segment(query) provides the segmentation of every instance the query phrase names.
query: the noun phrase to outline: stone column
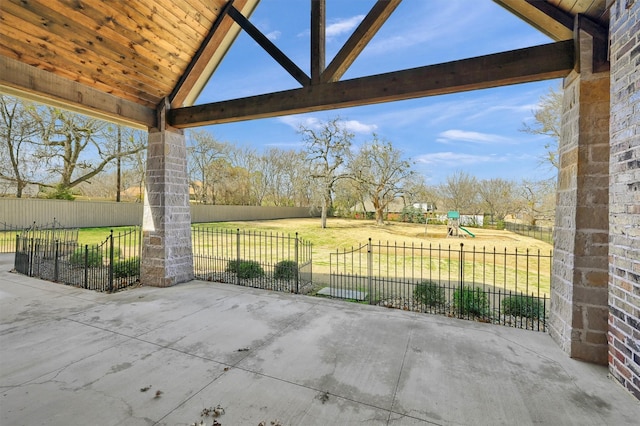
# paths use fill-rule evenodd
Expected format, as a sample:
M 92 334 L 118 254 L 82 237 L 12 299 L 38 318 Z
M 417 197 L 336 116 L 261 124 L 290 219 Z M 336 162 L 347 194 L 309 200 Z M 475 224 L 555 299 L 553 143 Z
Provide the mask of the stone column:
M 159 114 L 159 129 L 150 129 L 147 156 L 147 175 L 144 200 L 143 233 L 143 243 L 141 263 L 141 281 L 143 285 L 165 287 L 194 279 L 191 231 L 191 220 L 186 155 L 186 143 L 183 131 L 166 126 L 165 110 Z
M 563 112 L 559 153 L 560 165 L 558 184 L 551 291 L 551 311 L 549 321 L 549 331 L 553 339 L 572 357 L 600 364 L 607 364 L 608 267 L 609 109 L 609 70 L 601 59 L 606 57 L 606 43 L 602 43 L 602 34 L 595 37 L 583 29 L 580 18 L 576 20 L 577 68 L 564 81 Z

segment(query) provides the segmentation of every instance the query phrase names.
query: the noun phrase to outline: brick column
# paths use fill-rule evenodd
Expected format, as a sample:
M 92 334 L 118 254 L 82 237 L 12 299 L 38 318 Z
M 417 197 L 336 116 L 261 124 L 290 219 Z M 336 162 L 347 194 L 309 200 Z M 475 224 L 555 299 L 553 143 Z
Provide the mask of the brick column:
M 603 48 L 602 38 L 596 39 L 580 28 L 580 20 L 576 19 L 576 41 L 578 49 L 579 70 L 572 72 L 564 81 L 563 112 L 559 153 L 560 165 L 558 184 L 551 291 L 551 310 L 549 322 L 550 336 L 572 357 L 600 364 L 607 364 L 607 319 L 608 315 L 607 294 L 608 267 L 609 109 L 609 71 L 596 60 L 604 55 L 596 49 Z M 602 67 L 605 71 L 593 72 Z
M 611 147 L 610 170 L 610 206 L 609 325 L 609 369 L 612 375 L 637 398 L 640 399 L 640 1 L 617 0 L 610 9 L 611 67 L 611 118 L 610 141 Z
M 183 132 L 160 123 L 160 129 L 152 129 L 149 133 L 149 139 L 147 157 L 147 175 L 144 202 L 143 231 L 143 243 L 141 265 L 141 281 L 143 285 L 165 287 L 194 279 L 191 233 L 191 218 L 189 200 L 189 191 L 186 160 L 186 144 Z M 159 121 L 164 122 L 165 114 L 159 114 Z

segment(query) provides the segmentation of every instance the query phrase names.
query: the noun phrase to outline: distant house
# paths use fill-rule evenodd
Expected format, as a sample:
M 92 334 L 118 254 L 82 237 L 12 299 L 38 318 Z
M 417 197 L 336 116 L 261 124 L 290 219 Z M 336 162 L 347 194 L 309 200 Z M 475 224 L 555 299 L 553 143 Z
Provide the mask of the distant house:
M 403 211 L 408 205 L 403 198 L 396 198 L 384 209 L 387 220 L 399 220 Z M 362 203 L 359 203 L 350 209 L 356 218 L 363 218 L 365 214 L 371 214 L 376 211 L 371 200 L 364 201 L 364 212 Z M 434 212 L 436 208 L 435 202 L 425 202 L 423 203 L 415 203 L 409 206 L 422 210 L 426 213 Z

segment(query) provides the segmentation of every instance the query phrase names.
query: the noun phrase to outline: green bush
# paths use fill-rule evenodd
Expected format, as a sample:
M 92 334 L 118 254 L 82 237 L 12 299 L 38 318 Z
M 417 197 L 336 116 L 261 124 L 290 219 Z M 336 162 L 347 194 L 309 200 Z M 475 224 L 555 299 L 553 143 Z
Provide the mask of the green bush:
M 71 189 L 60 184 L 54 188 L 47 192 L 46 197 L 48 199 L 59 199 L 72 201 L 75 200 L 75 197 L 71 191 Z
M 414 290 L 414 298 L 421 304 L 431 307 L 438 307 L 444 305 L 446 302 L 445 293 L 445 289 L 432 281 L 422 281 L 421 283 L 417 284 Z
M 264 276 L 264 270 L 257 261 L 247 260 L 230 260 L 227 265 L 226 271 L 237 274 L 239 278 L 243 279 L 247 279 L 256 278 Z
M 90 267 L 102 266 L 104 257 L 102 251 L 94 248 L 90 248 L 87 253 L 87 260 L 86 265 Z M 70 257 L 70 263 L 75 266 L 85 266 L 85 248 L 81 247 L 74 250 Z
M 465 286 L 462 290 L 458 289 L 454 291 L 453 300 L 454 298 L 454 307 L 456 311 L 462 314 L 470 314 L 483 317 L 489 316 L 490 310 L 488 295 L 486 292 L 479 288 L 475 288 Z
M 274 279 L 288 280 L 295 279 L 298 275 L 298 266 L 296 262 L 291 260 L 286 260 L 279 262 L 275 265 L 274 274 Z
M 499 230 L 504 230 L 506 227 L 505 221 L 503 220 L 498 220 L 496 224 L 496 229 Z
M 119 278 L 134 276 L 138 276 L 140 273 L 140 260 L 138 256 L 127 259 L 120 260 L 113 263 L 113 271 L 114 277 Z
M 502 300 L 502 306 L 504 314 L 507 315 L 519 316 L 534 319 L 543 318 L 545 314 L 544 309 L 544 304 L 540 299 L 533 296 L 519 295 L 508 297 Z
M 423 210 L 419 208 L 411 206 L 407 206 L 402 209 L 401 215 L 401 221 L 404 222 L 425 224 L 425 218 Z

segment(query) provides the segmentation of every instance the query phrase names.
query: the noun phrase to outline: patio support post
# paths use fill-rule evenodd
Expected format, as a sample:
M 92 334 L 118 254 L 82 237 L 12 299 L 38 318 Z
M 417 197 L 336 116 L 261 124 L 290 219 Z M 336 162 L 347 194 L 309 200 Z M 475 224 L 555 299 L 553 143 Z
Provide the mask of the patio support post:
M 561 133 L 559 148 L 559 165 L 551 290 L 551 309 L 549 321 L 550 334 L 560 347 L 572 357 L 599 364 L 607 364 L 608 273 L 609 189 L 609 91 L 610 81 L 608 68 L 601 60 L 606 57 L 606 29 L 603 43 L 602 34 L 594 33 L 590 22 L 583 21 L 583 17 L 577 16 L 575 38 L 577 53 L 576 69 L 565 79 Z
M 171 127 L 166 124 L 166 113 L 170 105 L 166 100 L 158 111 L 158 128 L 150 129 L 147 156 L 147 176 L 145 186 L 141 264 L 141 282 L 145 285 L 165 287 L 192 280 L 194 276 L 191 229 L 191 219 L 186 158 L 186 143 L 183 131 Z

